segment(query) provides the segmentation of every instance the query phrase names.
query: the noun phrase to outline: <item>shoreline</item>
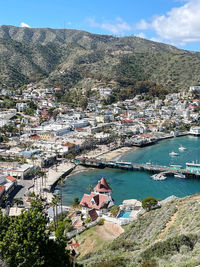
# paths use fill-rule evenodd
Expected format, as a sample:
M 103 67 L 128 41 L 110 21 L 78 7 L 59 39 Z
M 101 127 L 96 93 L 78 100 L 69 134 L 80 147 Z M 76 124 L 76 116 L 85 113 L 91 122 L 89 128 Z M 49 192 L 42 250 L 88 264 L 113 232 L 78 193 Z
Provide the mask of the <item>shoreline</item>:
M 101 154 L 93 157 L 99 159 L 103 158 L 107 160 L 120 160 L 121 157 L 127 153 L 131 151 L 137 150 L 139 148 L 137 147 L 123 147 L 110 151 L 112 150 L 104 152 Z M 80 166 L 82 165 L 77 165 L 72 171 L 72 172 L 64 178 L 67 179 L 67 177 L 70 177 L 76 174 L 83 172 L 94 170 L 95 168 Z

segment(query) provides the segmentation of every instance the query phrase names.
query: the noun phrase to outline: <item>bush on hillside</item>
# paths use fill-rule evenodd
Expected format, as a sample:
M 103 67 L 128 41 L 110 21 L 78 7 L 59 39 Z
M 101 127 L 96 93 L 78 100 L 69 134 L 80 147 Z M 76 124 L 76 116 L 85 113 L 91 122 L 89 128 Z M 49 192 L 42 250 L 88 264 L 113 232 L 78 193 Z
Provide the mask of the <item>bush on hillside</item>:
M 152 208 L 157 205 L 158 201 L 153 197 L 149 196 L 150 197 L 146 197 L 142 202 L 142 207 L 148 211 Z

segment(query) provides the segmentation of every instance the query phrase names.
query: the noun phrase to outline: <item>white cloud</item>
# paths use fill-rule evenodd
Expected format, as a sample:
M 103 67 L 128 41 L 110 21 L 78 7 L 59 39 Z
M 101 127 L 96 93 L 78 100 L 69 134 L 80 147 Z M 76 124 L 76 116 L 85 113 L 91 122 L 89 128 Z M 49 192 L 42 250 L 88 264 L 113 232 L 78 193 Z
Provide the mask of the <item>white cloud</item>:
M 150 29 L 154 30 L 158 36 L 161 40 L 165 40 L 170 42 L 182 44 L 190 42 L 196 42 L 200 41 L 200 0 L 191 0 L 179 7 L 171 9 L 166 15 L 156 16 L 153 18 L 151 23 L 147 23 L 145 20 L 141 20 L 140 22 L 136 24 L 137 29 L 145 30 Z
M 148 23 L 143 19 L 139 21 L 135 26 L 136 29 L 146 30 L 150 28 L 151 28 L 151 24 Z
M 31 27 L 27 24 L 23 22 L 21 22 L 20 27 L 25 27 L 29 28 Z
M 88 21 L 90 26 L 93 27 L 97 27 L 107 31 L 113 34 L 119 35 L 123 35 L 126 32 L 131 30 L 132 28 L 127 22 L 123 21 L 123 19 L 119 17 L 114 20 L 116 21 L 105 21 L 101 23 L 95 22 L 97 21 L 93 18 L 88 18 L 87 21 Z

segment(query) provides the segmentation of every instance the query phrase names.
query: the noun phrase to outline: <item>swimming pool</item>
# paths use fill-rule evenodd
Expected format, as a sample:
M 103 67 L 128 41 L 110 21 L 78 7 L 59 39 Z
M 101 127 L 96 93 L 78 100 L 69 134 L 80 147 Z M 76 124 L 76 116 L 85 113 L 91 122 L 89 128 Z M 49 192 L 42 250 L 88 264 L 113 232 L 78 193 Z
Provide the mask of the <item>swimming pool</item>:
M 130 218 L 131 211 L 120 211 L 120 214 L 116 217 L 119 218 Z

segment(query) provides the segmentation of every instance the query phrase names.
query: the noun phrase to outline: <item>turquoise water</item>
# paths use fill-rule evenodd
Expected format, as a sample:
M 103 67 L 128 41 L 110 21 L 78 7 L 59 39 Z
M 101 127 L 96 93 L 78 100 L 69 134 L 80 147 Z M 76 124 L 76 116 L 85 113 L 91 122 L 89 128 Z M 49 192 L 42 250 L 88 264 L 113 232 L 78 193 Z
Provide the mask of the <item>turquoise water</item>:
M 65 205 L 70 205 L 75 197 L 79 197 L 80 200 L 84 193 L 89 193 L 86 188 L 90 184 L 95 186 L 101 177 L 105 177 L 109 182 L 113 190 L 113 194 L 112 195 L 116 204 L 121 204 L 124 199 L 143 199 L 148 196 L 153 196 L 157 198 L 163 199 L 171 195 L 174 195 L 178 197 L 194 194 L 200 192 L 200 179 L 180 179 L 172 177 L 168 177 L 165 181 L 155 181 L 151 179 L 149 173 L 133 171 L 126 171 L 106 168 L 104 169 L 99 169 L 75 174 L 69 177 L 63 187 L 63 201 Z M 137 149 L 126 154 L 120 159 L 123 161 L 129 161 L 137 163 L 143 163 L 150 162 L 153 164 L 168 165 L 175 164 L 182 165 L 184 168 L 186 162 L 196 161 L 200 162 L 200 138 L 196 137 L 181 137 L 177 138 L 162 141 L 152 146 Z M 178 149 L 181 144 L 188 149 L 180 153 Z M 179 153 L 179 156 L 175 157 L 170 157 L 169 154 L 172 151 Z
M 129 218 L 131 213 L 130 211 L 121 211 L 119 215 L 118 214 L 117 218 Z

